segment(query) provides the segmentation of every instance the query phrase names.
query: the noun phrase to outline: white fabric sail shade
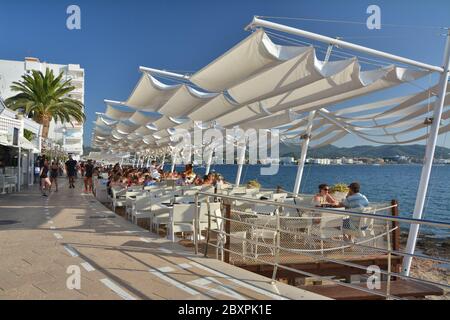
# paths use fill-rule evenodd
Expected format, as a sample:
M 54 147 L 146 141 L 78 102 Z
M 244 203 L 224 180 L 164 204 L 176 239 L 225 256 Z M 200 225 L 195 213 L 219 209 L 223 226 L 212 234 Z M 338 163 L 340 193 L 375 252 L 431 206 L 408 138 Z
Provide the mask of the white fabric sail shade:
M 429 74 L 429 71 L 408 69 L 392 65 L 363 71 L 357 57 L 323 62 L 318 58 L 314 46 L 286 46 L 275 44 L 263 30 L 258 30 L 189 78 L 190 82 L 201 89 L 194 88 L 187 84 L 164 84 L 145 71 L 127 101 L 121 103 L 127 110 L 119 109 L 108 105 L 104 114 L 100 114 L 95 124 L 94 145 L 101 147 L 134 150 L 166 150 L 171 144 L 170 136 L 177 129 L 192 130 L 198 122 L 224 129 L 239 126 L 243 128 L 267 129 L 281 127 L 284 141 L 293 141 L 304 133 L 307 115 L 312 110 L 318 111 L 313 125 L 312 144 L 316 146 L 334 142 L 351 133 L 370 141 L 385 143 L 402 143 L 423 137 L 424 122 L 431 109 L 427 100 L 434 97 L 435 87 L 415 94 L 344 108 L 334 108 L 340 103 L 416 80 Z M 411 138 L 412 133 L 417 135 Z

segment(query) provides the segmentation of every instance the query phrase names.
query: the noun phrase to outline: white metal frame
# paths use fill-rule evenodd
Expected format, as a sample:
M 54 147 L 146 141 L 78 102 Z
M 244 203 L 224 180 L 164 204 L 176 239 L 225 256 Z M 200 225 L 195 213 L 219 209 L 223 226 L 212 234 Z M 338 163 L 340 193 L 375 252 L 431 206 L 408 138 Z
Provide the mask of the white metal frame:
M 248 29 L 259 27 L 267 28 L 303 37 L 336 46 L 365 53 L 371 55 L 405 64 L 435 72 L 440 72 L 440 77 L 438 87 L 439 93 L 436 100 L 433 115 L 433 122 L 431 126 L 426 148 L 426 154 L 419 185 L 413 217 L 418 220 L 422 218 L 426 195 L 434 159 L 434 154 L 437 142 L 445 97 L 449 77 L 450 57 L 450 29 L 447 30 L 447 37 L 444 54 L 443 66 L 436 66 L 392 54 L 358 45 L 318 34 L 268 21 L 259 18 L 255 16 L 252 22 L 245 28 Z M 419 224 L 413 224 L 410 228 L 406 252 L 410 254 L 414 254 L 419 228 Z M 403 273 L 409 276 L 412 259 L 411 255 L 404 259 L 403 268 Z M 296 189 L 298 181 L 302 180 L 297 176 Z M 298 171 L 302 170 L 301 164 Z

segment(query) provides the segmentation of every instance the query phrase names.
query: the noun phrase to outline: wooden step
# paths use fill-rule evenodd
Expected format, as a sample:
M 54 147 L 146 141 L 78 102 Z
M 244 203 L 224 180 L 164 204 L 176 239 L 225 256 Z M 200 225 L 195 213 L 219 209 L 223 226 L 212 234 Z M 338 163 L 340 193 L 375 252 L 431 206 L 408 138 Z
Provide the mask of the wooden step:
M 300 286 L 300 288 L 305 290 L 338 300 L 380 300 L 385 298 L 375 294 L 372 294 L 352 288 L 347 287 L 335 284 L 337 285 L 318 285 Z M 408 280 L 397 280 L 395 281 L 391 281 L 391 289 L 390 294 L 394 296 L 405 298 L 411 297 L 418 298 L 423 298 L 426 296 L 439 296 L 444 294 L 444 290 L 440 287 Z M 373 290 L 376 292 L 386 294 L 387 281 L 382 281 L 380 290 Z M 365 283 L 353 284 L 356 286 L 367 288 Z

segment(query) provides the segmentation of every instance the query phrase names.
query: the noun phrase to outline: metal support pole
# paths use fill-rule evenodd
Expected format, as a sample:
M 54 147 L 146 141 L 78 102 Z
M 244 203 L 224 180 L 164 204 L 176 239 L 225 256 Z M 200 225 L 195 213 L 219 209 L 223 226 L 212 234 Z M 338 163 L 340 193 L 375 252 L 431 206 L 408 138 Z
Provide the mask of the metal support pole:
M 431 125 L 430 132 L 427 143 L 424 164 L 422 171 L 414 209 L 413 218 L 418 219 L 422 219 L 423 211 L 425 203 L 428 186 L 434 159 L 434 155 L 438 137 L 442 114 L 446 93 L 448 83 L 450 62 L 450 30 L 448 30 L 443 64 L 445 72 L 441 74 L 438 87 L 440 88 L 436 99 L 433 114 L 433 121 Z M 415 250 L 419 228 L 419 224 L 411 224 L 409 234 L 406 250 L 406 253 L 413 254 Z M 409 256 L 404 259 L 403 264 L 403 272 L 405 275 L 409 275 L 412 261 L 412 257 Z
M 164 154 L 163 159 L 160 166 L 163 171 L 164 169 L 164 167 L 166 158 L 166 154 Z
M 230 245 L 231 223 L 230 218 L 231 220 L 231 202 L 226 202 L 228 203 L 224 204 L 225 210 L 225 219 L 226 217 L 225 224 L 225 247 L 224 254 L 222 254 L 222 257 L 224 262 L 229 264 L 230 262 Z
M 141 72 L 146 72 L 151 74 L 155 74 L 157 75 L 171 77 L 180 79 L 185 80 L 189 80 L 191 76 L 179 74 L 178 73 L 170 72 L 153 68 L 150 68 L 141 66 L 139 68 Z
M 208 155 L 206 166 L 205 176 L 206 175 L 208 175 L 210 173 L 211 165 L 214 151 L 215 150 L 211 149 L 209 154 Z
M 171 173 L 174 173 L 176 163 L 177 159 L 177 152 L 175 151 L 172 157 L 172 162 Z
M 199 238 L 201 234 L 199 220 L 199 208 L 197 204 L 199 203 L 199 195 L 197 192 L 195 195 L 195 223 L 194 227 L 196 231 L 195 233 L 194 231 L 195 236 L 194 237 L 194 241 L 195 253 L 197 256 L 198 252 L 198 244 Z
M 20 121 L 20 125 L 18 141 L 18 172 L 17 187 L 17 191 L 19 192 L 21 191 L 22 177 L 22 170 L 21 161 L 22 155 L 21 140 L 23 139 L 24 131 L 24 120 L 22 115 L 19 116 Z
M 301 155 L 300 159 L 299 159 L 297 175 L 294 187 L 293 194 L 298 195 L 300 191 L 300 187 L 301 183 L 308 149 L 310 141 L 313 124 L 314 119 L 316 112 L 316 111 L 309 112 L 308 123 L 306 130 L 306 133 L 303 141 Z
M 330 57 L 331 57 L 331 55 L 334 45 L 332 44 L 330 44 L 327 49 L 326 56 L 325 55 L 324 63 L 327 63 L 328 62 Z
M 380 51 L 344 41 L 336 39 L 300 29 L 291 27 L 276 23 L 264 20 L 257 17 L 254 17 L 253 21 L 245 28 L 248 29 L 255 27 L 261 27 L 288 33 L 302 37 L 314 40 L 347 49 L 361 52 L 375 56 L 406 64 L 431 71 L 444 72 L 444 68 L 424 63 L 399 56 Z
M 18 172 L 17 187 L 17 191 L 20 192 L 21 190 L 21 185 L 22 181 L 21 177 L 22 175 L 21 170 L 22 172 L 21 163 L 21 159 L 22 155 L 20 143 L 20 138 L 19 136 L 19 140 L 18 157 Z
M 245 143 L 243 146 L 239 146 L 238 149 L 238 169 L 236 177 L 235 185 L 238 187 L 239 187 L 241 179 L 243 167 L 245 161 L 246 145 Z

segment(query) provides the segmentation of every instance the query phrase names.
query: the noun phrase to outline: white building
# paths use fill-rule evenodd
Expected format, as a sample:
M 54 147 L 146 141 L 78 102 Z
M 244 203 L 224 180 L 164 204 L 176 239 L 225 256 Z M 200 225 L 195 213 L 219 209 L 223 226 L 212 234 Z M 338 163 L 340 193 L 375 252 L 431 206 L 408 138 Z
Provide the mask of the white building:
M 64 65 L 41 62 L 36 58 L 25 58 L 25 61 L 18 61 L 0 60 L 0 98 L 6 99 L 17 94 L 11 91 L 10 86 L 15 81 L 20 81 L 25 73 L 29 73 L 33 70 L 37 70 L 43 72 L 48 68 L 52 70 L 56 76 L 63 72 L 63 80 L 72 79 L 72 85 L 77 88 L 70 93 L 69 97 L 76 99 L 84 103 L 84 70 L 77 64 L 72 64 Z M 83 124 L 74 121 L 73 125 L 69 123 L 63 124 L 52 121 L 49 132 L 49 139 L 58 144 L 62 145 L 65 151 L 74 155 L 74 157 L 79 159 L 83 152 Z
M 342 159 L 338 158 L 336 159 L 332 159 L 331 162 L 332 165 L 342 165 L 343 163 Z
M 311 164 L 322 165 L 330 165 L 331 163 L 331 159 L 325 158 L 312 158 L 307 160 L 307 162 Z
M 350 158 L 344 158 L 346 157 L 342 158 L 342 163 L 345 164 L 354 164 L 354 159 Z
M 5 193 L 5 185 L 12 186 L 18 191 L 22 186 L 32 185 L 34 181 L 34 165 L 35 155 L 39 153 L 40 149 L 42 126 L 32 120 L 19 115 L 15 112 L 5 108 L 2 100 L 0 97 L 0 192 Z M 27 140 L 24 136 L 25 129 L 33 134 L 31 141 Z
M 280 157 L 280 163 L 286 165 L 291 165 L 295 163 L 295 161 L 294 157 Z

